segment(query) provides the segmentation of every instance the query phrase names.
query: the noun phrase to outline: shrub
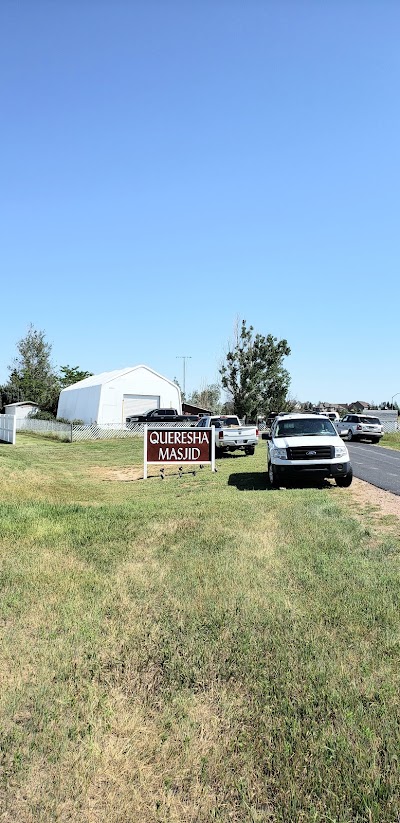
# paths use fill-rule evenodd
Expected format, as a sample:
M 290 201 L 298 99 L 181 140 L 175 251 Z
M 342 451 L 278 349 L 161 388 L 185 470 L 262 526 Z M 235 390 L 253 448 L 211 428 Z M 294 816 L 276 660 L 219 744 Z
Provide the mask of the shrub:
M 28 418 L 31 419 L 37 420 L 54 421 L 55 417 L 52 413 L 47 411 L 38 410 L 33 412 L 29 413 Z
M 56 422 L 69 424 L 76 425 L 84 425 L 84 421 L 80 419 L 73 419 L 72 421 L 66 418 L 60 417 L 56 417 Z

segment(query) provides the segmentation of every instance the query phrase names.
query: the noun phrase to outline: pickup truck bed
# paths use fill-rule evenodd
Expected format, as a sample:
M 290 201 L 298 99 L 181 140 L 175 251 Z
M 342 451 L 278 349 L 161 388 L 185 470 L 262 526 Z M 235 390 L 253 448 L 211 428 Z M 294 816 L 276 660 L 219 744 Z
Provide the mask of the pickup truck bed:
M 250 455 L 254 454 L 255 448 L 258 442 L 258 432 L 255 426 L 241 424 L 238 417 L 234 416 L 207 416 L 202 418 L 196 425 L 196 427 L 215 427 L 215 447 L 217 456 L 225 452 L 241 450 Z

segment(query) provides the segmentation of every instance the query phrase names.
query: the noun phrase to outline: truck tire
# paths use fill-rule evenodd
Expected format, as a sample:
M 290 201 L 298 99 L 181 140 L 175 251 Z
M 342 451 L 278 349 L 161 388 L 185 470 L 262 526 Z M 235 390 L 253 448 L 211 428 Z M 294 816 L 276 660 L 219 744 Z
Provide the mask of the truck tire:
M 268 472 L 269 482 L 271 487 L 273 488 L 277 488 L 278 484 L 275 469 L 272 463 L 269 463 Z
M 255 447 L 253 446 L 249 446 L 245 447 L 245 454 L 248 455 L 254 455 L 255 451 Z
M 349 429 L 348 431 L 347 440 L 349 441 L 353 441 L 351 440 L 355 439 L 353 433 L 351 429 Z
M 348 487 L 352 484 L 353 474 L 352 470 L 351 468 L 347 475 L 346 475 L 342 477 L 338 477 L 338 475 L 335 479 L 336 485 L 340 487 Z

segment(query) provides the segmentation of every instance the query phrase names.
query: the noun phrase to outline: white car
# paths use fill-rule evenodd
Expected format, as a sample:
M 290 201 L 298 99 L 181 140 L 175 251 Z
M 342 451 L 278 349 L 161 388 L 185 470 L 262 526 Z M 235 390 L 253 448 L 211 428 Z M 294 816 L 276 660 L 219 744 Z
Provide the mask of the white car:
M 348 414 L 338 421 L 336 425 L 339 434 L 347 435 L 348 441 L 364 438 L 376 443 L 381 439 L 384 433 L 382 424 L 378 418 L 371 415 L 359 414 Z
M 285 480 L 293 481 L 294 478 L 312 476 L 319 479 L 334 478 L 338 486 L 347 487 L 351 485 L 353 475 L 348 450 L 330 419 L 326 416 L 319 414 L 283 414 L 276 417 L 271 427 L 271 432 L 264 437 L 268 442 L 268 473 L 271 486 L 285 485 Z

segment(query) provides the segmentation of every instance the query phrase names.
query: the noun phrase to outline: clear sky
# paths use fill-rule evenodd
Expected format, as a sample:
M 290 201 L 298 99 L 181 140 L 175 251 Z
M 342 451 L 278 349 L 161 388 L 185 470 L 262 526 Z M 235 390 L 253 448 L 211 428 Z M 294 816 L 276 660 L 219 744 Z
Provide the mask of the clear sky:
M 46 333 L 55 366 L 70 364 L 96 373 L 142 363 L 182 383 L 184 354 L 187 392 L 215 380 L 237 318 L 244 318 L 259 332 L 287 339 L 293 354 L 285 361 L 292 377 L 291 394 L 299 399 L 317 401 L 387 400 L 400 389 L 400 220 L 400 3 L 395 0 L 156 0 L 3 0 L 0 7 L 1 181 L 0 257 L 1 261 L 0 382 L 5 382 L 18 342 L 31 324 Z

